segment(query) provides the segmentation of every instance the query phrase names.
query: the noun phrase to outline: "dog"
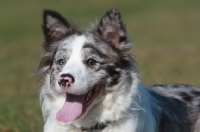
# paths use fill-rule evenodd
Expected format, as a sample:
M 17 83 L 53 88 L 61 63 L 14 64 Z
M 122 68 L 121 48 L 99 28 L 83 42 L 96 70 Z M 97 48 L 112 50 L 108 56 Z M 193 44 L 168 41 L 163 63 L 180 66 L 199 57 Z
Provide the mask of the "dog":
M 61 15 L 57 12 L 52 10 L 44 10 L 43 15 L 43 23 L 42 27 L 43 31 L 44 41 L 42 45 L 44 52 L 38 67 L 38 73 L 44 74 L 44 83 L 41 87 L 40 94 L 40 100 L 44 121 L 44 132 L 200 132 L 200 89 L 189 85 L 173 84 L 160 84 L 149 86 L 144 86 L 140 81 L 138 77 L 138 72 L 135 66 L 135 61 L 129 53 L 132 44 L 127 35 L 126 28 L 122 20 L 121 14 L 118 9 L 114 8 L 105 13 L 105 15 L 95 24 L 90 26 L 84 33 Z

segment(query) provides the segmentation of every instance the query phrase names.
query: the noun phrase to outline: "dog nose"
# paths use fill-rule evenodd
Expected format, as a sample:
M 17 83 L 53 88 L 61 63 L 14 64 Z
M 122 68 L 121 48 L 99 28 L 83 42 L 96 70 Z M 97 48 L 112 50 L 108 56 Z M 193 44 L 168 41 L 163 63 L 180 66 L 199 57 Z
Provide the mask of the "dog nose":
M 74 81 L 75 81 L 73 76 L 70 74 L 61 74 L 61 78 L 67 79 L 66 80 L 70 83 L 74 83 Z
M 75 80 L 74 77 L 70 74 L 60 74 L 62 75 L 58 78 L 58 82 L 60 86 L 64 89 L 65 89 L 71 86 L 72 82 L 73 84 Z

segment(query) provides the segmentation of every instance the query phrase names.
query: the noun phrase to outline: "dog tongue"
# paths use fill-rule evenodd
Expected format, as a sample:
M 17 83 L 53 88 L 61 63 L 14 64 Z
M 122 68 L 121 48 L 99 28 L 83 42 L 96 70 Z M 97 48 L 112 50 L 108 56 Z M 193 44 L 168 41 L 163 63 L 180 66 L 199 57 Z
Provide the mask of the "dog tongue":
M 66 123 L 74 120 L 79 117 L 82 113 L 83 109 L 83 103 L 85 95 L 78 95 L 66 94 L 67 97 L 65 102 L 62 108 L 57 112 L 56 117 L 56 118 L 58 121 Z

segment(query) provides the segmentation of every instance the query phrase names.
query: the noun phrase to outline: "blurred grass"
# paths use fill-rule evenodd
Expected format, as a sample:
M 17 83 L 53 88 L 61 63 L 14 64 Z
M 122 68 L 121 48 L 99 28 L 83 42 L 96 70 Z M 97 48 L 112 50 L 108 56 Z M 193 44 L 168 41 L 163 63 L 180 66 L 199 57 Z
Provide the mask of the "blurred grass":
M 126 0 L 122 1 L 116 0 L 104 1 L 90 0 L 82 2 L 70 0 L 66 1 L 62 0 L 56 1 L 31 1 L 23 0 L 13 1 L 1 0 L 0 4 L 0 88 L 0 131 L 5 132 L 37 132 L 42 131 L 43 122 L 38 99 L 38 93 L 41 80 L 41 76 L 30 76 L 36 71 L 42 51 L 40 47 L 42 40 L 42 33 L 40 27 L 42 20 L 42 9 L 47 8 L 56 10 L 60 12 L 70 20 L 76 24 L 84 27 L 96 19 L 100 19 L 105 12 L 114 6 L 120 9 L 130 37 L 133 41 L 134 45 L 131 52 L 138 63 L 137 66 L 140 72 L 142 81 L 146 84 L 159 83 L 188 83 L 200 87 L 200 14 L 200 1 L 196 0 L 189 1 L 183 0 L 170 0 L 166 1 L 152 0 Z

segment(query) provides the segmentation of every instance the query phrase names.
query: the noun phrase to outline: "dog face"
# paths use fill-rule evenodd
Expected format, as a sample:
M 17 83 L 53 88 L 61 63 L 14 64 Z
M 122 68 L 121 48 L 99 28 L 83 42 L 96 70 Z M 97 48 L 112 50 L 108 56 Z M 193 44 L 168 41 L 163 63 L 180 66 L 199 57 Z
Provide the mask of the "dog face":
M 125 27 L 122 22 L 120 13 L 117 9 L 112 9 L 105 14 L 98 24 L 87 30 L 85 34 L 81 34 L 81 32 L 58 13 L 54 11 L 48 10 L 44 10 L 43 23 L 43 31 L 45 40 L 43 44 L 44 49 L 45 53 L 41 60 L 39 67 L 39 71 L 50 74 L 50 85 L 54 92 L 58 94 L 66 93 L 66 101 L 63 106 L 57 114 L 57 120 L 64 122 L 68 122 L 72 121 L 82 115 L 86 109 L 91 105 L 98 95 L 100 91 L 105 91 L 105 93 L 111 91 L 115 90 L 115 86 L 119 84 L 122 78 L 122 73 L 133 68 L 133 59 L 129 56 L 128 51 L 130 48 L 131 43 L 129 43 L 126 33 Z

